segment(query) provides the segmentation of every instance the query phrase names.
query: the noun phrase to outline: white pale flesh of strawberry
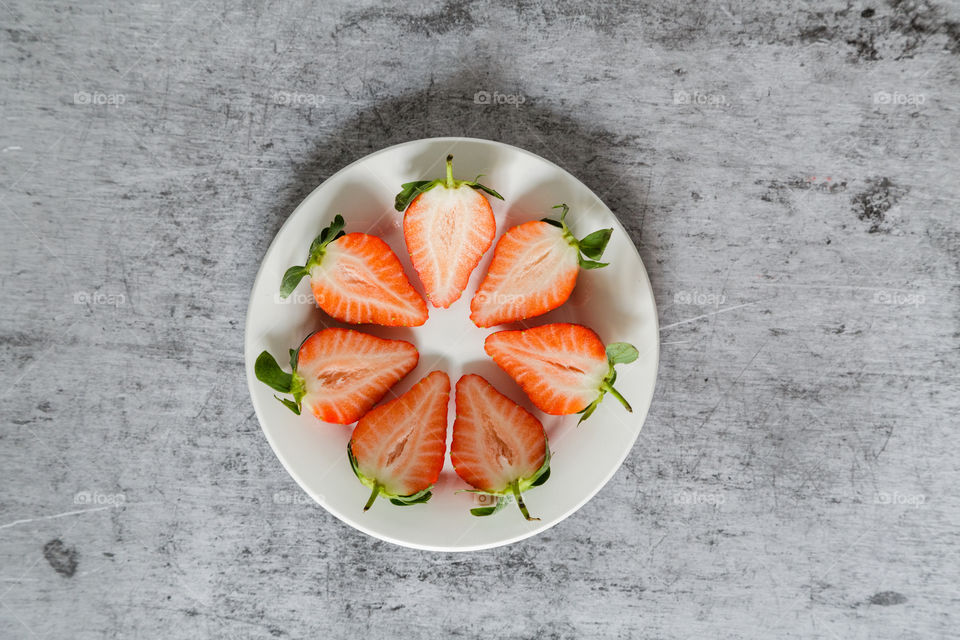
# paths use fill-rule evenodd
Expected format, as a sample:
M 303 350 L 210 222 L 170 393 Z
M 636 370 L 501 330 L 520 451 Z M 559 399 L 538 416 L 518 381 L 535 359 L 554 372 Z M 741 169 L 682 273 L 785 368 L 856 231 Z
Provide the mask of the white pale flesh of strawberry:
M 532 475 L 536 471 L 522 464 L 524 457 L 521 452 L 524 443 L 515 441 L 496 419 L 500 412 L 482 393 L 474 393 L 471 402 L 474 408 L 468 416 L 460 416 L 460 420 L 469 421 L 463 426 L 468 426 L 467 431 L 475 434 L 474 451 L 485 452 L 488 457 L 487 473 L 493 482 L 493 486 L 483 488 L 495 493 L 506 491 L 513 481 Z
M 373 314 L 373 308 L 388 308 L 400 314 L 410 313 L 411 307 L 409 303 L 396 295 L 393 291 L 368 264 L 358 257 L 344 250 L 334 242 L 327 248 L 321 263 L 312 267 L 310 271 L 311 285 L 322 284 L 328 289 L 338 292 L 337 295 L 349 300 L 351 315 Z M 323 304 L 323 300 L 317 300 L 318 304 Z
M 477 224 L 472 214 L 478 208 L 477 201 L 485 197 L 469 186 L 450 188 L 439 185 L 420 195 L 422 210 L 431 212 L 429 218 L 421 221 L 423 237 L 430 238 L 430 242 L 426 243 L 411 257 L 415 265 L 429 265 L 438 278 L 434 291 L 430 292 L 432 298 L 441 301 L 454 299 L 461 293 L 461 289 L 466 283 L 457 282 L 458 263 L 474 264 L 479 261 L 489 240 Z M 459 256 L 459 261 L 449 259 L 450 256 Z
M 521 256 L 514 260 L 512 268 L 497 282 L 495 287 L 486 291 L 481 309 L 523 307 L 538 296 L 549 295 L 556 286 L 556 275 L 578 267 L 578 249 L 569 243 L 564 236 L 562 229 L 549 226 L 538 240 L 526 246 Z
M 417 429 L 420 417 L 436 399 L 426 394 L 407 418 L 395 424 L 391 433 L 381 438 L 382 444 L 372 457 L 358 462 L 358 468 L 365 477 L 378 481 L 384 488 L 385 492 L 391 495 L 399 495 L 405 479 L 409 476 L 409 468 L 418 464 L 418 456 L 412 454 L 421 448 L 421 440 L 427 435 Z

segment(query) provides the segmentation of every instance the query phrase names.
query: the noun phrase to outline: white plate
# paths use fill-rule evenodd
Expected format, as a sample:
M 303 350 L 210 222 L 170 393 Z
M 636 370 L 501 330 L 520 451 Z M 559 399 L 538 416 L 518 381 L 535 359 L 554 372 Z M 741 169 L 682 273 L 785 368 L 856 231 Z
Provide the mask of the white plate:
M 248 385 L 258 419 L 273 450 L 291 476 L 315 500 L 340 520 L 376 538 L 408 547 L 440 551 L 478 550 L 511 543 L 544 531 L 576 511 L 603 487 L 626 458 L 644 422 L 654 390 L 659 350 L 657 316 L 651 286 L 641 260 L 625 229 L 598 197 L 568 172 L 536 155 L 502 143 L 468 138 L 436 138 L 414 141 L 383 149 L 347 166 L 314 190 L 296 209 L 276 235 L 263 260 L 251 294 L 245 332 L 245 356 Z M 398 395 L 433 369 L 445 370 L 453 386 L 463 373 L 477 373 L 540 418 L 548 434 L 552 456 L 550 481 L 525 493 L 525 501 L 538 522 L 526 522 L 514 504 L 490 517 L 473 517 L 468 510 L 477 504 L 475 494 L 454 492 L 467 486 L 454 473 L 448 457 L 430 503 L 400 508 L 381 498 L 366 514 L 361 510 L 370 492 L 353 475 L 345 450 L 353 427 L 321 423 L 311 415 L 296 416 L 274 399 L 274 392 L 254 377 L 254 359 L 266 348 L 283 364 L 287 353 L 312 332 L 326 326 L 341 326 L 315 307 L 306 278 L 287 302 L 279 299 L 278 292 L 283 272 L 291 265 L 304 263 L 312 239 L 339 213 L 346 218 L 346 232 L 361 231 L 381 236 L 400 258 L 413 285 L 424 293 L 405 249 L 401 228 L 402 214 L 393 209 L 394 197 L 403 182 L 442 176 L 445 155 L 453 153 L 455 177 L 465 180 L 484 174 L 482 181 L 504 195 L 504 202 L 491 198 L 498 234 L 521 222 L 557 214 L 551 207 L 564 201 L 571 207 L 567 220 L 577 238 L 611 225 L 615 231 L 603 258 L 611 266 L 581 273 L 572 298 L 560 308 L 527 322 L 530 327 L 557 321 L 578 322 L 595 330 L 605 343 L 624 341 L 634 344 L 641 354 L 637 362 L 618 366 L 617 388 L 635 408 L 631 415 L 609 394 L 592 417 L 577 428 L 578 416 L 548 416 L 536 410 L 516 383 L 493 363 L 483 350 L 484 338 L 496 329 L 478 329 L 469 319 L 469 303 L 492 258 L 492 248 L 474 272 L 464 295 L 448 309 L 429 308 L 429 320 L 416 328 L 354 327 L 380 337 L 401 338 L 414 343 L 421 354 L 418 367 L 393 388 Z M 448 441 L 451 436 L 455 409 L 451 392 Z

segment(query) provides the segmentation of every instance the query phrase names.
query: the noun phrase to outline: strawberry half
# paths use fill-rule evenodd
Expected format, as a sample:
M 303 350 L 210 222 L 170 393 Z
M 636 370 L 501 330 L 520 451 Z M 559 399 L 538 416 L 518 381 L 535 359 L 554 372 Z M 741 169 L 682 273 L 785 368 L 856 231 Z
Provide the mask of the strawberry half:
M 323 421 L 338 424 L 354 423 L 385 395 L 390 388 L 417 366 L 419 355 L 417 349 L 406 341 L 380 338 L 349 329 L 329 328 L 317 332 L 308 337 L 297 350 L 290 349 L 291 374 L 283 371 L 269 352 L 263 350 L 255 364 L 255 374 L 258 379 L 277 391 L 293 395 L 293 400 L 276 398 L 299 416 L 303 407 Z
M 312 243 L 306 265 L 290 267 L 284 274 L 281 285 L 281 297 L 287 298 L 304 276 L 309 276 L 314 297 L 319 307 L 335 319 L 352 324 L 370 323 L 386 326 L 418 326 L 424 324 L 428 316 L 426 304 L 409 281 L 398 258 L 386 243 L 378 237 L 362 233 L 344 234 L 344 219 L 338 214 L 334 220 Z
M 405 394 L 373 409 L 359 421 L 348 444 L 348 455 L 353 470 L 362 483 L 373 490 L 363 510 L 370 508 L 378 496 L 388 497 L 393 504 L 403 506 L 427 502 L 432 495 L 430 490 L 437 480 L 443 466 L 446 447 L 447 415 L 450 387 L 449 377 L 441 371 L 433 371 L 422 379 Z
M 563 210 L 559 221 L 546 218 L 521 224 L 508 230 L 497 243 L 489 270 L 472 300 L 470 317 L 478 327 L 489 327 L 499 324 L 522 320 L 543 314 L 562 305 L 570 296 L 575 286 L 580 268 L 593 269 L 608 265 L 597 261 L 607 246 L 613 229 L 601 229 L 577 240 L 564 221 L 570 207 L 563 203 L 555 207 Z
M 456 384 L 456 416 L 450 455 L 456 473 L 474 488 L 473 492 L 494 496 L 496 501 L 492 506 L 470 509 L 473 515 L 484 516 L 496 513 L 506 505 L 512 494 L 526 520 L 539 520 L 531 517 L 522 497 L 522 493 L 532 487 L 541 485 L 548 480 L 550 455 L 545 430 L 538 419 L 498 391 L 481 376 L 470 374 L 462 377 Z
M 404 213 L 403 224 L 405 240 L 413 265 L 425 287 L 428 299 L 436 307 L 447 308 L 460 297 L 468 282 L 470 275 L 492 243 L 496 230 L 494 215 L 487 199 L 481 191 L 503 200 L 497 192 L 475 181 L 454 180 L 452 170 L 452 155 L 448 155 L 446 161 L 446 177 L 442 179 L 404 183 L 395 201 L 395 208 Z
M 616 379 L 615 364 L 634 362 L 638 356 L 636 348 L 626 343 L 612 343 L 606 347 L 595 332 L 581 325 L 565 323 L 553 323 L 530 329 L 499 331 L 488 336 L 485 341 L 485 350 L 501 368 L 517 381 L 535 405 L 544 412 L 553 415 L 582 414 L 580 422 L 586 420 L 595 410 L 607 391 L 614 396 L 631 412 L 631 406 L 613 386 Z

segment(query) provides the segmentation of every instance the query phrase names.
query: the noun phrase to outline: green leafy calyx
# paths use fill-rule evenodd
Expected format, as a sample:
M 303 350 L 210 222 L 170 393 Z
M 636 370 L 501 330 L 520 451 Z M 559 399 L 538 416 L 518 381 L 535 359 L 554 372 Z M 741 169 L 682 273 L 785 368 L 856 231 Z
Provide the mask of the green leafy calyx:
M 607 375 L 601 383 L 599 395 L 593 402 L 580 412 L 581 416 L 578 425 L 591 416 L 598 406 L 607 392 L 611 393 L 625 408 L 628 412 L 632 412 L 632 408 L 629 403 L 613 386 L 616 380 L 617 374 L 614 367 L 617 364 L 626 364 L 634 362 L 639 356 L 637 349 L 628 343 L 618 342 L 607 345 L 606 353 L 609 369 Z
M 282 279 L 280 293 L 282 298 L 288 297 L 297 286 L 303 277 L 308 277 L 312 268 L 320 264 L 322 260 L 328 245 L 346 234 L 343 230 L 345 223 L 341 215 L 337 214 L 332 223 L 315 238 L 311 245 L 307 263 L 301 266 L 292 266 L 286 271 Z
M 515 500 L 524 518 L 529 521 L 535 521 L 540 519 L 531 516 L 525 504 L 522 494 L 531 488 L 540 486 L 546 482 L 550 475 L 550 460 L 551 456 L 548 442 L 546 443 L 544 460 L 540 467 L 528 478 L 519 478 L 510 483 L 503 491 L 495 492 L 473 489 L 466 491 L 492 496 L 495 501 L 493 505 L 489 506 L 473 508 L 470 511 L 472 515 L 481 517 L 492 515 L 500 511 L 510 502 L 511 498 Z
M 371 493 L 362 511 L 370 510 L 379 495 L 385 497 L 393 504 L 399 506 L 409 506 L 428 502 L 432 496 L 432 485 L 418 492 L 407 495 L 397 495 L 388 492 L 384 486 L 377 479 L 368 477 L 359 470 L 358 462 L 352 451 L 352 439 L 347 446 L 347 451 L 352 470 L 361 483 L 371 488 Z
M 594 269 L 606 266 L 610 263 L 599 262 L 613 232 L 613 228 L 603 229 L 591 233 L 579 240 L 572 233 L 565 221 L 569 208 L 567 204 L 563 203 L 552 208 L 561 208 L 562 212 L 559 220 L 544 217 L 542 221 L 562 229 L 567 242 L 578 250 L 578 258 L 580 267 L 586 269 Z
M 401 212 L 405 211 L 412 201 L 421 194 L 439 185 L 449 189 L 454 189 L 465 186 L 484 192 L 503 201 L 503 196 L 491 188 L 479 182 L 480 175 L 473 181 L 454 179 L 452 165 L 453 155 L 448 155 L 446 159 L 446 167 L 445 176 L 439 179 L 408 182 L 401 185 L 401 190 L 395 198 L 395 209 Z
M 296 414 L 301 415 L 301 400 L 306 393 L 305 380 L 296 372 L 297 356 L 297 350 L 290 350 L 290 360 L 292 372 L 288 373 L 282 370 L 274 357 L 267 351 L 263 351 L 258 357 L 255 363 L 255 374 L 258 380 L 266 384 L 271 388 L 282 393 L 293 395 L 293 400 L 275 396 L 277 400 Z

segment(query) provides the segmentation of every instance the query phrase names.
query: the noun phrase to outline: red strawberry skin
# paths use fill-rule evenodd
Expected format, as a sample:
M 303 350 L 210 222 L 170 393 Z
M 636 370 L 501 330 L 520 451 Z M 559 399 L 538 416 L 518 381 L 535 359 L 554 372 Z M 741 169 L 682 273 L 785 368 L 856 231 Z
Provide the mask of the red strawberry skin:
M 352 324 L 369 323 L 386 326 L 418 326 L 424 324 L 428 316 L 427 305 L 409 281 L 398 258 L 386 243 L 378 237 L 362 233 L 349 233 L 332 242 L 326 247 L 322 260 L 310 269 L 311 288 L 318 306 L 335 319 Z
M 481 192 L 466 185 L 454 187 L 439 185 L 415 197 L 406 210 L 403 221 L 404 237 L 413 265 L 425 287 L 428 300 L 436 307 L 447 308 L 460 297 L 468 282 L 470 275 L 492 243 L 496 232 L 496 224 L 490 204 Z
M 562 305 L 570 296 L 576 284 L 579 271 L 579 249 L 569 242 L 562 229 L 542 221 L 532 221 L 511 228 L 498 240 L 490 267 L 471 303 L 471 319 L 479 327 L 490 327 L 499 324 L 523 320 L 543 314 Z
M 503 493 L 508 491 L 512 482 L 533 476 L 544 462 L 546 454 L 546 436 L 542 425 L 538 419 L 498 391 L 481 376 L 469 374 L 462 377 L 456 384 L 456 412 L 451 449 L 451 460 L 457 474 L 472 487 L 492 493 Z
M 502 369 L 515 379 L 538 408 L 551 415 L 564 415 L 576 413 L 584 409 L 601 395 L 600 387 L 610 370 L 603 342 L 595 332 L 581 325 L 566 323 L 554 323 L 530 329 L 496 332 L 486 338 L 485 350 Z
M 417 349 L 406 341 L 380 338 L 349 329 L 329 328 L 313 334 L 301 346 L 298 353 L 297 374 L 303 378 L 306 391 L 302 401 L 304 407 L 322 421 L 338 424 L 350 424 L 359 419 L 384 396 L 391 387 L 416 367 L 419 357 Z
M 354 431 L 350 445 L 359 472 L 366 478 L 382 485 L 382 493 L 392 496 L 407 496 L 427 489 L 437 481 L 444 463 L 450 383 L 448 376 L 440 371 L 433 371 L 421 380 L 405 394 L 373 409 L 361 419 Z

